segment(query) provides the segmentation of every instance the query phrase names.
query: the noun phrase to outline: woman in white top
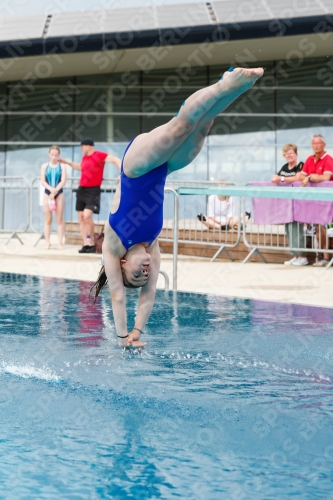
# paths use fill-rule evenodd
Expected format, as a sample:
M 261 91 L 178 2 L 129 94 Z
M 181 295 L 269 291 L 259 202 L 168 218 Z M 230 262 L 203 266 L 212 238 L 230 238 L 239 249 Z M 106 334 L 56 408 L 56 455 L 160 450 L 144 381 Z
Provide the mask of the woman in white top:
M 210 229 L 221 230 L 227 230 L 228 228 L 232 228 L 238 224 L 238 216 L 234 214 L 236 211 L 233 202 L 233 198 L 228 196 L 216 195 L 212 195 L 208 197 L 207 216 L 200 214 L 198 215 L 198 219 L 207 227 Z M 224 186 L 226 185 L 225 181 L 221 179 L 221 184 L 218 186 Z
M 216 228 L 227 229 L 227 227 L 231 227 L 235 224 L 233 215 L 233 198 L 231 197 L 215 195 L 210 195 L 208 201 L 208 207 L 207 211 L 208 221 L 206 221 L 206 225 L 211 228 Z

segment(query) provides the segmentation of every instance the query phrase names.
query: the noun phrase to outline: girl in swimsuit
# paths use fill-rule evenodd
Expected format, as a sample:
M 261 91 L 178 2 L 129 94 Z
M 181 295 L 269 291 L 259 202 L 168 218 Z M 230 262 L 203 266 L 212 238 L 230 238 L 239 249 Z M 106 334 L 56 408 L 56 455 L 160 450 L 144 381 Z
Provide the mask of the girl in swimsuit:
M 167 123 L 135 138 L 126 149 L 121 166 L 120 182 L 112 204 L 109 220 L 105 226 L 105 237 L 103 245 L 104 265 L 94 286 L 95 298 L 107 282 L 110 288 L 113 312 L 118 342 L 121 347 L 142 347 L 146 344 L 139 341 L 140 336 L 144 329 L 153 306 L 160 265 L 160 255 L 157 237 L 162 228 L 164 188 L 166 176 L 190 164 L 200 151 L 212 125 L 215 118 L 232 102 L 252 86 L 263 73 L 263 68 L 252 69 L 230 68 L 217 83 L 194 93 L 184 102 L 176 116 Z M 124 287 L 141 287 L 135 324 L 131 331 L 128 331 Z
M 52 210 L 55 203 L 56 218 L 58 231 L 58 249 L 62 251 L 63 247 L 62 244 L 64 233 L 63 215 L 64 209 L 64 197 L 63 188 L 66 182 L 66 169 L 65 165 L 59 162 L 60 154 L 60 148 L 54 145 L 49 148 L 49 156 L 50 160 L 48 163 L 44 163 L 41 168 L 41 183 L 45 188 L 43 204 L 45 221 L 44 226 L 44 234 L 46 242 L 45 249 L 50 249 L 50 241 L 52 218 Z

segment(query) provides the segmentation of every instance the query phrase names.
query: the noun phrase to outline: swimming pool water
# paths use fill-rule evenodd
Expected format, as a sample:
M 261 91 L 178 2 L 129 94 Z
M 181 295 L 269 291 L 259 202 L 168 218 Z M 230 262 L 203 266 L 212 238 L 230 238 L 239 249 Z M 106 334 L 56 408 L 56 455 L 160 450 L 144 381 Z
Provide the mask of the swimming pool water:
M 19 499 L 92 499 L 115 498 L 152 499 L 274 499 L 281 498 L 324 499 L 333 498 L 332 364 L 333 354 L 332 310 L 305 306 L 192 294 L 158 291 L 156 303 L 146 330 L 147 349 L 141 354 L 123 351 L 117 345 L 108 292 L 94 307 L 89 297 L 90 283 L 6 274 L 0 274 L 0 497 Z M 129 290 L 128 295 L 129 325 L 133 325 L 138 291 Z

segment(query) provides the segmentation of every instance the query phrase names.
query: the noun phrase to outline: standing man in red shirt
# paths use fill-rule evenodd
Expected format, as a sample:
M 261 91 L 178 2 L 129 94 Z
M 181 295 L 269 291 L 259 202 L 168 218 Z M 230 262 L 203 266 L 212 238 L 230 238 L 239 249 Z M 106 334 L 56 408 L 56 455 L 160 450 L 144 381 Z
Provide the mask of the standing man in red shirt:
M 100 195 L 101 191 L 100 187 L 102 183 L 105 162 L 113 163 L 120 171 L 121 160 L 116 157 L 94 149 L 94 141 L 90 138 L 84 138 L 81 142 L 81 149 L 83 156 L 81 163 L 72 162 L 68 160 L 61 159 L 61 163 L 66 163 L 74 169 L 81 171 L 81 175 L 77 194 L 76 209 L 78 213 L 81 234 L 83 239 L 83 246 L 78 253 L 95 253 L 94 236 L 94 228 L 93 213 L 99 214 L 100 210 Z
M 313 135 L 312 144 L 314 154 L 308 157 L 301 172 L 301 180 L 304 187 L 310 182 L 317 183 L 325 181 L 330 181 L 333 174 L 333 159 L 325 150 L 326 145 L 323 136 L 319 135 Z M 316 224 L 316 236 L 319 248 L 323 249 L 327 249 L 326 227 Z M 327 265 L 330 259 L 329 253 L 324 253 L 324 260 L 317 260 L 313 265 L 316 267 L 323 267 Z

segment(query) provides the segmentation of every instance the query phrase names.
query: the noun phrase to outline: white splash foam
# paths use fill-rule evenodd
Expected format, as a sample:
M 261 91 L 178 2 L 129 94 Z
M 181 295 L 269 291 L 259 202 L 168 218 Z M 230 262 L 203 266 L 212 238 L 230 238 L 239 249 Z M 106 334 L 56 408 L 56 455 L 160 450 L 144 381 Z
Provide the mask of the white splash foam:
M 331 377 L 321 374 L 314 373 L 309 370 L 300 370 L 289 368 L 289 369 L 278 366 L 274 363 L 270 365 L 269 363 L 255 360 L 251 362 L 237 362 L 237 365 L 243 368 L 256 367 L 268 368 L 269 369 L 271 368 L 277 372 L 284 373 L 291 375 L 299 375 L 304 376 L 314 381 L 323 380 L 323 381 L 332 382 Z M 223 361 L 227 364 L 232 365 L 236 362 L 233 359 L 225 357 L 218 353 L 218 355 L 222 361 Z
M 7 373 L 23 378 L 34 378 L 42 380 L 51 381 L 59 381 L 60 377 L 49 370 L 45 368 L 41 369 L 33 366 L 25 366 L 7 365 L 3 365 L 3 373 Z

